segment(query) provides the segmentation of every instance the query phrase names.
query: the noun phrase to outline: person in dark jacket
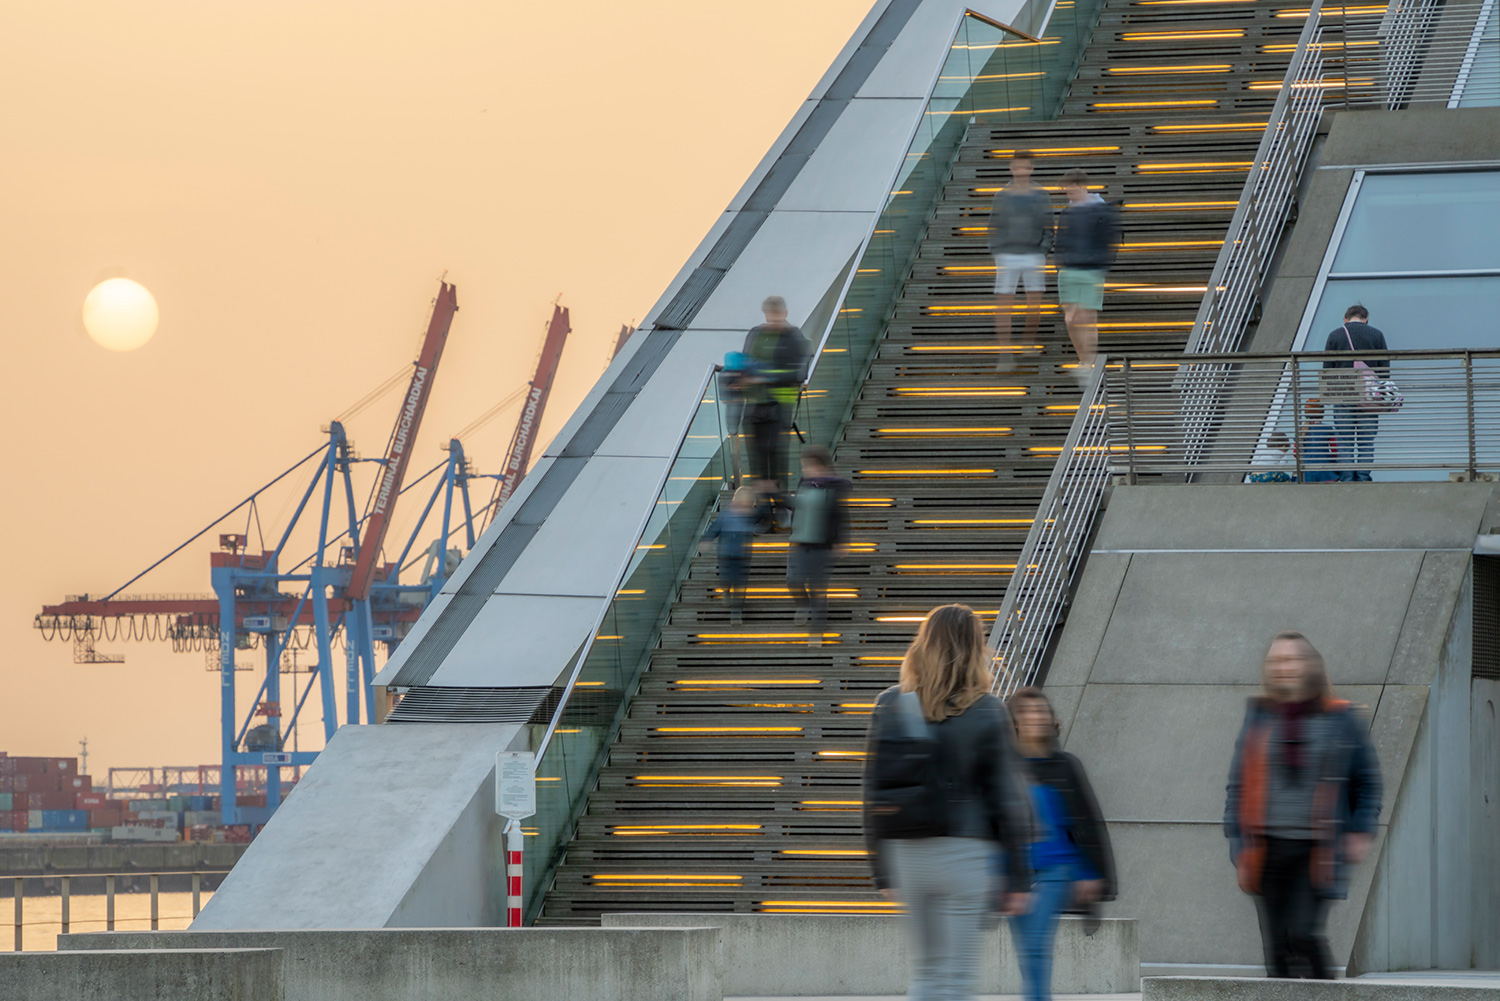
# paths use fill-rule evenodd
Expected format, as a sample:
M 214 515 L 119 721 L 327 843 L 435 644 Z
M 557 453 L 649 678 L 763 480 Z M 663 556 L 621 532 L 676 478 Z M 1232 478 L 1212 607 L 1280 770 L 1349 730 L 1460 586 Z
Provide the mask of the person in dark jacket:
M 751 488 L 742 486 L 735 491 L 730 502 L 715 519 L 705 533 L 704 540 L 718 539 L 718 573 L 723 587 L 725 601 L 730 610 L 730 624 L 739 625 L 741 621 L 750 567 L 751 543 L 755 533 L 755 524 L 757 496 Z
M 1366 466 L 1373 462 L 1374 441 L 1378 428 L 1378 413 L 1361 408 L 1358 397 L 1362 390 L 1352 371 L 1341 373 L 1342 378 L 1331 378 L 1327 373 L 1337 369 L 1352 370 L 1355 358 L 1348 360 L 1332 359 L 1324 362 L 1325 385 L 1329 385 L 1332 399 L 1343 399 L 1338 403 L 1332 403 L 1333 423 L 1340 440 L 1350 449 L 1354 461 Z M 1363 305 L 1355 304 L 1345 311 L 1343 324 L 1329 333 L 1323 350 L 1341 352 L 1386 351 L 1387 345 L 1383 331 L 1370 325 L 1368 311 Z M 1370 469 L 1342 470 L 1338 480 L 1346 482 L 1370 482 L 1372 478 Z M 1370 359 L 1365 362 L 1381 379 L 1389 376 L 1389 359 Z
M 1024 286 L 1026 300 L 1024 344 L 1033 344 L 1038 330 L 1045 287 L 1045 256 L 1053 241 L 1054 225 L 1052 202 L 1046 191 L 1030 182 L 1034 157 L 1028 150 L 1016 150 L 1010 162 L 1011 183 L 997 193 L 992 204 L 988 230 L 988 247 L 996 262 L 996 327 L 1000 350 L 997 370 L 1004 372 L 1015 368 L 1012 338 L 1014 299 L 1018 286 Z
M 1324 932 L 1329 902 L 1345 897 L 1348 866 L 1360 863 L 1369 852 L 1381 808 L 1382 779 L 1365 718 L 1334 696 L 1323 659 L 1304 634 L 1288 631 L 1275 636 L 1263 664 L 1263 696 L 1251 700 L 1236 746 L 1227 786 L 1224 827 L 1242 890 L 1256 897 L 1268 976 L 1333 979 L 1333 964 Z
M 1106 826 L 1081 761 L 1057 748 L 1059 724 L 1050 702 L 1040 689 L 1028 687 L 1013 693 L 1008 704 L 1016 729 L 1019 750 L 1028 768 L 1029 787 L 1039 836 L 1030 846 L 1030 860 L 1034 875 L 1034 888 L 1029 911 L 1012 918 L 1012 928 L 1021 965 L 1026 1001 L 1047 1001 L 1051 996 L 1051 968 L 1054 937 L 1060 913 L 1074 911 L 1093 915 L 1097 903 L 1114 899 L 1116 892 L 1114 860 Z
M 787 583 L 797 607 L 796 620 L 798 624 L 809 623 L 808 645 L 821 647 L 827 617 L 827 594 L 836 548 L 844 542 L 848 533 L 847 500 L 851 483 L 835 473 L 831 454 L 826 447 L 811 445 L 801 452 L 802 476 L 794 496 L 787 501 L 793 516 L 788 558 Z
M 974 995 L 983 928 L 993 910 L 1016 915 L 1028 907 L 1031 875 L 1026 847 L 1031 838 L 1030 811 L 1009 717 L 1002 703 L 989 692 L 992 683 L 983 623 L 970 607 L 953 603 L 930 611 L 902 660 L 899 684 L 879 694 L 871 719 L 865 762 L 863 799 L 865 840 L 877 887 L 886 898 L 903 902 L 911 929 L 911 1000 L 970 998 Z M 887 801 L 881 779 L 892 772 L 881 748 L 910 725 L 905 717 L 914 717 L 934 744 L 943 792 L 931 837 L 885 837 L 878 804 Z M 997 855 L 1003 851 L 1005 879 L 997 886 Z
M 1119 228 L 1116 211 L 1098 195 L 1088 191 L 1089 179 L 1083 171 L 1074 169 L 1063 175 L 1062 185 L 1069 202 L 1058 218 L 1055 246 L 1058 269 L 1059 300 L 1062 306 L 1069 335 L 1079 359 L 1075 374 L 1081 384 L 1086 384 L 1091 377 L 1097 345 L 1097 317 L 1102 308 L 1105 278 L 1114 261 L 1119 235 Z
M 750 432 L 750 479 L 766 484 L 763 489 L 778 495 L 786 477 L 786 442 L 801 386 L 806 377 L 810 348 L 800 329 L 787 323 L 787 305 L 781 296 L 766 297 L 762 305 L 765 322 L 748 331 L 741 353 L 749 359 L 749 373 L 741 380 L 746 390 L 745 420 Z

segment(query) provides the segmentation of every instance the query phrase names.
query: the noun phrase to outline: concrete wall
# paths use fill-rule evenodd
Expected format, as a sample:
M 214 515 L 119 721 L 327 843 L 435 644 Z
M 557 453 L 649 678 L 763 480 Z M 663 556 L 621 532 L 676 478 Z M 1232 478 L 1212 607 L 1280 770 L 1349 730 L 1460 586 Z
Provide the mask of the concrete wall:
M 1490 496 L 1483 484 L 1353 484 L 1306 487 L 1181 486 L 1116 488 L 1110 500 L 1046 681 L 1064 726 L 1063 743 L 1087 765 L 1113 836 L 1122 892 L 1107 913 L 1139 920 L 1142 964 L 1216 964 L 1243 974 L 1259 972 L 1262 958 L 1253 902 L 1237 889 L 1221 827 L 1225 781 L 1246 699 L 1257 692 L 1261 659 L 1274 632 L 1299 628 L 1325 653 L 1338 694 L 1366 708 L 1387 788 L 1376 847 L 1380 862 L 1355 870 L 1349 901 L 1334 908 L 1329 926 L 1337 964 L 1381 970 L 1399 949 L 1421 955 L 1420 964 L 1467 965 L 1470 926 L 1469 730 L 1470 553 Z M 1435 808 L 1453 813 L 1435 822 Z
M 718 965 L 718 931 L 699 929 L 411 929 L 372 931 L 126 932 L 66 935 L 58 938 L 61 950 L 197 948 L 202 949 L 265 948 L 281 951 L 286 1001 L 532 1001 L 555 999 L 594 1001 L 720 1001 L 722 994 Z
M 272 949 L 221 949 L 31 953 L 0 953 L 0 997 L 9 1001 L 284 1001 L 282 954 Z
M 1458 981 L 1443 983 L 1381 982 L 1355 980 L 1327 981 L 1290 980 L 1250 981 L 1232 978 L 1186 977 L 1153 978 L 1144 979 L 1142 986 L 1142 1001 L 1493 1001 L 1500 996 L 1500 989 L 1490 984 L 1482 986 Z
M 505 898 L 502 822 L 494 813 L 493 777 L 495 754 L 508 746 L 522 728 L 509 725 L 432 724 L 421 726 L 345 726 L 338 731 L 299 784 L 192 924 L 195 930 L 211 931 L 238 928 L 357 928 L 503 925 Z
M 788 915 L 620 913 L 603 915 L 604 928 L 712 926 L 721 929 L 723 982 L 726 995 L 763 997 L 872 995 L 893 996 L 906 994 L 909 982 L 908 934 L 905 918 L 895 915 Z M 1105 920 L 1091 936 L 1080 919 L 1066 917 L 1060 922 L 1054 954 L 1053 990 L 1059 994 L 1127 994 L 1136 991 L 1141 973 L 1135 921 Z M 998 925 L 985 936 L 978 982 L 980 994 L 1022 994 L 1023 988 L 1014 940 L 1009 927 Z
M 1500 969 L 1500 909 L 1494 905 L 1500 898 L 1500 725 L 1497 721 L 1497 712 L 1500 708 L 1500 680 L 1475 678 L 1471 682 L 1471 711 L 1470 728 L 1472 755 L 1470 768 L 1471 844 L 1473 854 L 1471 928 L 1474 950 L 1470 966 L 1476 969 Z

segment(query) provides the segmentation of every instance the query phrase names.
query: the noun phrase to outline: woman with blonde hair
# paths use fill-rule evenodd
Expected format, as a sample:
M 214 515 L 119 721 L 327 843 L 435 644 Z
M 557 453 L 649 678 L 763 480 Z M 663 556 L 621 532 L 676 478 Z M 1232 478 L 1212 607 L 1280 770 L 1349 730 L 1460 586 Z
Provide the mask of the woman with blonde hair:
M 879 695 L 871 720 L 864 773 L 864 832 L 877 886 L 886 897 L 905 903 L 911 937 L 912 1000 L 929 1001 L 973 997 L 982 931 L 991 912 L 1020 913 L 1026 910 L 1031 879 L 1027 848 L 1031 833 L 1031 813 L 1010 719 L 1002 703 L 992 694 L 983 624 L 970 607 L 954 604 L 938 607 L 927 616 L 902 661 L 899 683 Z M 1004 849 L 1004 886 L 995 885 L 999 853 Z

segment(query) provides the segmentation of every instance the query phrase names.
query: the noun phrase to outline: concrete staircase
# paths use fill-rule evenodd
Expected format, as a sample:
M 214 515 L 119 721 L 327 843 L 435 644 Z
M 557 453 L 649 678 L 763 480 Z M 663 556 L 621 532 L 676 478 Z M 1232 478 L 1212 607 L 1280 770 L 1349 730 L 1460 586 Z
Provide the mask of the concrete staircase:
M 543 907 L 545 923 L 593 923 L 605 912 L 882 913 L 892 908 L 873 893 L 861 843 L 860 777 L 868 715 L 877 693 L 894 682 L 903 650 L 924 613 L 939 603 L 966 602 L 992 621 L 1079 400 L 1053 282 L 1039 335 L 1012 353 L 1015 369 L 997 374 L 993 267 L 984 236 L 990 201 L 1006 180 L 1010 151 L 1028 147 L 1038 154 L 1037 182 L 1054 190 L 1063 170 L 1082 167 L 1122 209 L 1124 241 L 1101 319 L 1101 348 L 1110 353 L 1182 349 L 1302 22 L 1278 4 L 1108 0 L 1060 119 L 1040 124 L 973 124 L 836 453 L 837 467 L 854 481 L 853 542 L 835 570 L 825 644 L 809 649 L 784 586 L 786 535 L 757 540 L 744 625 L 730 626 L 711 554 L 696 559 Z

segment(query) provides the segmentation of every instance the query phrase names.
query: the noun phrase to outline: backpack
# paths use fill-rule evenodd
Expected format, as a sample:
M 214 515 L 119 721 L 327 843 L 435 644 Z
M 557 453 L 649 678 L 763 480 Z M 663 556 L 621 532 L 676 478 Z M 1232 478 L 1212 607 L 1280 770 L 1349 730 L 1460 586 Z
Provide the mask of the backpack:
M 878 839 L 907 839 L 937 837 L 947 833 L 948 826 L 945 806 L 947 781 L 941 770 L 941 743 L 923 716 L 918 696 L 913 691 L 898 694 L 894 707 L 897 725 L 884 727 L 876 746 L 870 786 L 865 795 L 870 799 L 871 824 Z

